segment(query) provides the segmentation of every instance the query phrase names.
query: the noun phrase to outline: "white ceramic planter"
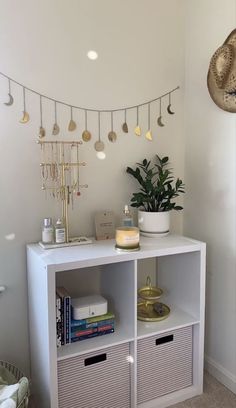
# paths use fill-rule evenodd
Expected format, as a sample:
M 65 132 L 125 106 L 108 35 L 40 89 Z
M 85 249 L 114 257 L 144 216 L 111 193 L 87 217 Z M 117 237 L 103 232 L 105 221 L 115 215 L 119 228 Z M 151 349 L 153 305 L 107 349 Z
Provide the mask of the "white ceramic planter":
M 139 210 L 138 213 L 138 225 L 140 230 L 140 234 L 146 236 L 151 237 L 155 237 L 167 235 L 169 233 L 170 225 L 170 213 L 169 211 L 163 212 L 147 212 Z

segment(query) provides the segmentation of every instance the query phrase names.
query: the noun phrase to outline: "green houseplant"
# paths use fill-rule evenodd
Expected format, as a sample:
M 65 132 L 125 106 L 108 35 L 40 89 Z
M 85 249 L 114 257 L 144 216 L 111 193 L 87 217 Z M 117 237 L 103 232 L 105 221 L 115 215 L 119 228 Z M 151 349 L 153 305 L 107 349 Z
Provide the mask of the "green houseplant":
M 169 157 L 166 156 L 162 158 L 157 155 L 156 154 L 154 162 L 145 159 L 140 163 L 138 163 L 136 168 L 127 167 L 126 172 L 134 177 L 138 182 L 140 186 L 139 191 L 133 194 L 131 201 L 131 206 L 139 209 L 138 219 L 141 234 L 149 236 L 157 236 L 169 233 L 170 213 L 171 210 L 183 210 L 182 206 L 176 204 L 176 199 L 180 194 L 184 193 L 184 185 L 182 180 L 178 178 L 175 181 L 172 170 L 169 166 Z

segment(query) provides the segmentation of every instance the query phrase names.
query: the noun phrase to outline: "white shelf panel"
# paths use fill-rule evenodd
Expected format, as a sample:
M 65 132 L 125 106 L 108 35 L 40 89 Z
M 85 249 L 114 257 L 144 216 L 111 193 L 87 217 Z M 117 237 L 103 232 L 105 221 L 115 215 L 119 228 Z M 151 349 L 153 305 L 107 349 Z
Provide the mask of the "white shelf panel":
M 114 249 L 115 240 L 96 241 L 89 245 L 43 250 L 38 244 L 28 245 L 27 251 L 29 309 L 31 358 L 31 372 L 39 407 L 49 407 L 58 408 L 61 404 L 58 397 L 58 381 L 57 370 L 59 361 L 69 364 L 71 358 L 80 355 L 84 357 L 86 353 L 99 354 L 107 348 L 121 344 L 130 345 L 130 354 L 137 362 L 137 340 L 179 329 L 189 326 L 193 326 L 193 357 L 192 362 L 193 386 L 161 397 L 156 400 L 149 401 L 142 405 L 137 406 L 137 365 L 132 363 L 130 371 L 131 393 L 131 408 L 164 408 L 202 392 L 204 351 L 205 268 L 205 244 L 185 237 L 170 235 L 160 238 L 141 237 L 141 251 L 120 253 Z M 56 330 L 55 289 L 58 283 L 70 290 L 72 296 L 100 293 L 110 301 L 110 310 L 114 310 L 117 320 L 115 333 L 89 339 L 56 348 Z M 171 312 L 168 318 L 160 322 L 152 323 L 137 321 L 137 287 L 142 287 L 149 273 L 154 283 L 160 285 L 166 295 L 160 300 L 170 306 Z M 100 389 L 101 397 L 106 398 L 106 388 Z M 118 379 L 120 374 L 119 369 L 116 374 Z
M 140 251 L 132 252 L 117 252 L 115 248 L 115 241 L 111 240 L 95 241 L 91 244 L 74 247 L 58 248 L 45 250 L 41 248 L 39 244 L 34 244 L 28 245 L 28 250 L 31 251 L 39 257 L 45 266 L 50 268 L 50 270 L 59 271 L 81 268 L 125 261 L 155 257 L 183 253 L 198 251 L 202 249 L 205 244 L 189 238 L 170 234 L 169 236 L 158 238 L 152 238 L 140 237 Z
M 124 343 L 134 341 L 134 338 L 128 338 L 125 330 L 119 330 L 118 327 L 114 333 L 113 333 L 100 336 L 89 339 L 84 340 L 69 344 L 58 348 L 57 353 L 58 360 L 63 360 L 75 356 L 102 349 L 108 347 L 113 346 Z
M 138 320 L 137 327 L 137 337 L 138 339 L 147 337 L 153 335 L 167 332 L 173 330 L 185 327 L 191 325 L 198 324 L 200 321 L 194 317 L 179 308 L 170 305 L 171 311 L 169 317 L 162 321 L 156 322 L 144 322 Z

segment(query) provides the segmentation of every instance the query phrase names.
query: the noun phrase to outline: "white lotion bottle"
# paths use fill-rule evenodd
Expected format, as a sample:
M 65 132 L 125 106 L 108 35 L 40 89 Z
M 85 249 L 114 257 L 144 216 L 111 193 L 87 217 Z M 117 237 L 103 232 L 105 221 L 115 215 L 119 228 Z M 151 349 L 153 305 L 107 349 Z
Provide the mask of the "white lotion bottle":
M 54 229 L 52 223 L 52 218 L 46 218 L 43 220 L 42 237 L 42 242 L 45 244 L 50 244 L 54 242 Z
M 55 227 L 55 242 L 59 244 L 60 243 L 65 243 L 66 238 L 65 227 L 62 219 L 59 218 L 56 222 Z

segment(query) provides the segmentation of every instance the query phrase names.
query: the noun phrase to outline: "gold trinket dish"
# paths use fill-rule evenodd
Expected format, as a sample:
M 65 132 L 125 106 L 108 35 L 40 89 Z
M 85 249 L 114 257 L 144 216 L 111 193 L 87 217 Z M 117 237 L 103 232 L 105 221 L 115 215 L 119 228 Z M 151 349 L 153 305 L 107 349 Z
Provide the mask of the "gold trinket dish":
M 169 316 L 170 312 L 170 308 L 166 305 L 163 303 L 158 302 L 154 303 L 150 301 L 144 301 L 139 303 L 138 302 L 137 312 L 137 316 L 138 320 L 149 322 L 152 322 L 161 321 L 165 319 Z

